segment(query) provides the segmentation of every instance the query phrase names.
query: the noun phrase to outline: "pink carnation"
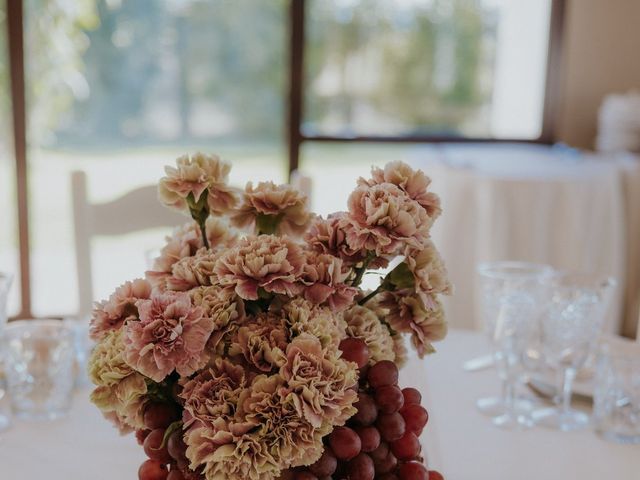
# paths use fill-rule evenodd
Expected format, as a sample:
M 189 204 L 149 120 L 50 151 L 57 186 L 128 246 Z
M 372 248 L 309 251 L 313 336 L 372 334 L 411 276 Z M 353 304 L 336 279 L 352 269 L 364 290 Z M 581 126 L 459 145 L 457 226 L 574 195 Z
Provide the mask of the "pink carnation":
M 375 252 L 379 256 L 397 255 L 403 247 L 408 245 L 417 248 L 428 238 L 431 222 L 424 208 L 395 185 L 386 183 L 370 187 L 364 186 L 357 187 L 349 197 L 349 209 L 350 217 L 347 232 L 347 242 L 354 251 L 362 249 Z
M 232 286 L 240 297 L 246 300 L 257 300 L 259 296 L 258 290 L 262 289 L 267 292 L 292 296 L 301 292 L 302 286 L 298 281 L 304 265 L 304 256 L 300 247 L 288 238 L 268 235 L 262 235 L 255 237 L 248 237 L 241 240 L 237 246 L 223 253 L 216 263 L 214 270 L 221 285 L 226 286 Z
M 314 220 L 304 238 L 311 249 L 319 253 L 324 253 L 332 255 L 341 259 L 344 265 L 349 267 L 365 260 L 366 252 L 356 250 L 352 250 L 347 241 L 345 228 L 348 223 L 348 216 L 346 212 L 338 212 L 329 215 L 327 219 L 319 217 Z
M 140 299 L 147 299 L 150 297 L 152 288 L 150 283 L 142 279 L 137 279 L 133 281 L 126 282 L 115 290 L 107 301 L 97 302 L 94 309 L 91 324 L 90 335 L 93 340 L 98 340 L 102 338 L 110 331 L 119 329 L 129 320 L 137 319 L 138 313 L 136 302 Z
M 448 279 L 447 272 L 443 261 L 433 242 L 429 240 L 424 244 L 422 249 L 418 250 L 408 247 L 405 253 L 406 258 L 405 261 L 409 270 L 413 275 L 415 283 L 415 291 L 420 297 L 424 305 L 428 308 L 434 309 L 437 305 L 434 299 L 436 294 L 443 294 L 448 295 L 452 293 L 452 287 Z
M 340 259 L 328 254 L 319 254 L 312 252 L 307 252 L 307 261 L 303 268 L 301 279 L 305 286 L 304 293 L 304 297 L 311 302 L 317 305 L 325 304 L 335 311 L 341 311 L 347 308 L 353 303 L 353 299 L 357 292 L 357 289 L 346 284 L 348 273 L 343 271 L 342 262 Z
M 288 342 L 288 334 L 284 320 L 273 313 L 261 313 L 250 319 L 236 331 L 231 340 L 228 354 L 232 356 L 242 356 L 247 364 L 258 371 L 268 373 L 281 366 L 284 361 L 284 355 Z
M 207 360 L 205 346 L 214 327 L 213 320 L 204 316 L 202 308 L 193 306 L 188 293 L 167 292 L 153 296 L 147 300 L 142 300 L 137 303 L 140 321 L 130 322 L 125 326 L 125 358 L 128 363 L 141 373 L 157 382 L 161 382 L 165 377 L 175 370 L 181 375 L 188 376 L 204 366 Z

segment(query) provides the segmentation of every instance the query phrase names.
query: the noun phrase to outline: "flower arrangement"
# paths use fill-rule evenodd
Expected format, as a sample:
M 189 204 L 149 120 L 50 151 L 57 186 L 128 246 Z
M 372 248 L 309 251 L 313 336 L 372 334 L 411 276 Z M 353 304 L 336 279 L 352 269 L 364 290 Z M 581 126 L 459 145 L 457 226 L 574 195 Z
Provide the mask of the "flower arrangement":
M 123 433 L 134 431 L 149 458 L 139 469 L 140 480 L 221 479 L 266 480 L 280 478 L 309 479 L 436 479 L 442 476 L 423 465 L 418 437 L 429 418 L 416 389 L 397 387 L 398 369 L 405 360 L 404 336 L 408 336 L 420 356 L 434 352 L 432 342 L 445 338 L 446 326 L 438 296 L 451 291 L 442 260 L 430 239 L 430 228 L 441 211 L 438 197 L 428 190 L 430 179 L 402 162 L 389 163 L 384 169 L 374 168 L 370 179 L 360 178 L 348 201 L 348 210 L 321 218 L 307 209 L 307 198 L 291 187 L 267 182 L 248 184 L 243 192 L 228 185 L 229 164 L 214 155 L 197 154 L 178 158 L 176 168 L 168 167 L 159 185 L 159 198 L 163 204 L 189 214 L 193 220 L 171 236 L 145 278 L 124 283 L 105 301 L 95 304 L 90 334 L 97 343 L 89 361 L 89 374 L 95 386 L 90 399 Z M 387 271 L 376 290 L 364 291 L 360 286 L 365 273 L 382 269 Z

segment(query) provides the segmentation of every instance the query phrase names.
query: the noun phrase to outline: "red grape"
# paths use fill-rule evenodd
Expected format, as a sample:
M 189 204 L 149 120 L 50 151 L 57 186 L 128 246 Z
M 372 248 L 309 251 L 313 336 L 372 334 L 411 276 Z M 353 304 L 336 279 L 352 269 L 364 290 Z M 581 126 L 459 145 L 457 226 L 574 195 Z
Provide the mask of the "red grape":
M 404 397 L 404 401 L 405 405 L 415 404 L 420 405 L 422 398 L 421 393 L 415 388 L 408 387 L 403 389 L 402 388 L 402 392 Z
M 342 358 L 357 364 L 358 368 L 364 367 L 369 362 L 369 353 L 367 345 L 363 340 L 355 338 L 346 338 L 339 343 L 339 348 L 342 352 Z
M 185 458 L 185 453 L 187 447 L 183 439 L 183 433 L 181 429 L 180 429 L 173 432 L 169 437 L 167 441 L 167 449 L 172 458 L 176 460 L 180 460 Z
M 400 465 L 399 470 L 399 474 L 400 478 L 404 479 L 419 480 L 428 480 L 429 475 L 427 469 L 420 463 L 412 461 Z
M 182 472 L 178 469 L 172 469 L 169 473 L 167 477 L 167 480 L 185 480 L 185 478 Z
M 154 460 L 147 460 L 143 462 L 138 471 L 139 480 L 167 480 L 168 472 L 165 466 Z
M 165 430 L 160 428 L 152 431 L 146 438 L 143 445 L 143 449 L 149 458 L 157 461 L 163 464 L 167 464 L 171 462 L 172 458 L 169 454 L 166 446 L 160 447 L 163 441 Z
M 398 368 L 392 361 L 386 360 L 378 362 L 369 369 L 367 377 L 371 387 L 376 388 L 386 385 L 396 385 L 398 380 Z
M 360 453 L 361 449 L 361 442 L 359 437 L 355 431 L 347 427 L 336 427 L 329 437 L 329 443 L 334 454 L 339 460 L 350 460 Z
M 397 476 L 393 473 L 387 473 L 376 477 L 377 480 L 399 480 Z
M 388 442 L 392 442 L 402 437 L 405 432 L 405 422 L 402 416 L 396 412 L 397 413 L 383 414 L 379 416 L 376 422 L 376 425 L 383 439 Z
M 428 412 L 420 405 L 411 404 L 404 407 L 399 411 L 406 423 L 407 430 L 414 432 L 416 435 L 420 435 L 424 427 L 428 421 Z
M 408 431 L 405 435 L 391 444 L 391 450 L 396 457 L 400 460 L 409 460 L 415 458 L 419 453 L 421 449 L 420 443 L 416 435 L 412 432 Z
M 380 434 L 376 428 L 372 426 L 367 426 L 363 427 L 358 427 L 354 429 L 359 436 L 361 441 L 361 451 L 366 452 L 371 452 L 379 447 L 381 438 Z
M 329 449 L 325 448 L 324 452 L 318 461 L 309 467 L 309 470 L 315 475 L 319 477 L 330 476 L 334 473 L 337 467 L 337 459 Z
M 178 411 L 174 404 L 167 403 L 150 403 L 145 409 L 143 417 L 143 421 L 147 429 L 154 430 L 160 428 L 166 428 L 173 422 L 178 419 Z
M 385 442 L 381 442 L 379 446 L 376 449 L 369 453 L 369 454 L 372 458 L 375 461 L 379 461 L 384 460 L 387 456 L 389 452 L 389 447 L 387 443 Z
M 388 452 L 386 456 L 382 459 L 375 459 L 374 462 L 375 469 L 377 473 L 387 473 L 392 471 L 396 468 L 397 464 L 397 460 L 393 453 Z
M 443 475 L 439 472 L 434 470 L 430 470 L 428 473 L 428 480 L 444 480 L 444 479 Z
M 396 385 L 386 385 L 376 389 L 375 394 L 375 400 L 379 410 L 383 413 L 391 413 L 399 411 L 404 406 L 404 398 L 401 390 Z
M 354 405 L 358 412 L 351 418 L 355 423 L 366 426 L 374 423 L 378 415 L 378 411 L 374 399 L 369 395 L 365 393 L 360 393 L 358 401 Z
M 310 472 L 306 471 L 296 471 L 294 475 L 294 480 L 318 480 L 318 479 L 315 475 Z
M 374 461 L 365 453 L 361 453 L 350 461 L 347 467 L 347 471 L 349 475 L 349 480 L 373 480 L 375 475 Z
M 144 441 L 148 435 L 151 431 L 152 430 L 148 430 L 144 429 L 145 430 L 136 430 L 135 434 L 137 442 L 139 445 L 143 445 Z

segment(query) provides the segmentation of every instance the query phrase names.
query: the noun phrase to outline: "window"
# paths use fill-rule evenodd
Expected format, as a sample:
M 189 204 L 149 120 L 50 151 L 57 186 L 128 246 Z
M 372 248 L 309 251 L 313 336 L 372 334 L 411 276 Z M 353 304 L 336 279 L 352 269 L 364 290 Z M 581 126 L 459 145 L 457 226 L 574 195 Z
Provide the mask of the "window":
M 17 287 L 11 303 L 11 314 L 48 316 L 74 313 L 77 303 L 70 176 L 75 169 L 87 172 L 89 198 L 101 202 L 158 179 L 165 164 L 184 152 L 199 150 L 217 152 L 233 162 L 232 183 L 242 186 L 247 179 L 285 181 L 287 172 L 299 167 L 314 179 L 314 207 L 322 213 L 341 208 L 356 176 L 371 163 L 412 156 L 417 142 L 480 139 L 551 141 L 548 109 L 555 85 L 546 65 L 557 56 L 556 26 L 560 24 L 563 0 L 272 0 L 265 2 L 253 0 L 26 0 L 0 0 L 0 31 L 11 31 L 0 40 L 0 173 L 0 269 L 22 273 L 22 308 Z M 166 231 L 144 232 L 117 239 L 97 239 L 92 246 L 95 296 L 103 297 L 124 278 L 143 274 L 146 251 L 159 246 Z M 332 188 L 331 201 L 320 196 Z M 12 118 L 16 142 L 11 137 Z M 28 178 L 17 173 L 29 170 Z

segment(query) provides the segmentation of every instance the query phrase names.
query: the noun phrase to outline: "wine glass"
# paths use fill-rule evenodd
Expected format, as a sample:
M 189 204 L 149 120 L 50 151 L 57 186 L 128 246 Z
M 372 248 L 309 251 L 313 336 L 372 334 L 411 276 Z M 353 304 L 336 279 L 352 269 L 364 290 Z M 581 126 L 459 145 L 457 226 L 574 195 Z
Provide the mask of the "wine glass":
M 559 273 L 550 282 L 550 294 L 547 307 L 541 322 L 541 348 L 546 363 L 558 372 L 559 378 L 560 394 L 555 407 L 535 411 L 532 416 L 537 423 L 564 431 L 570 431 L 588 427 L 590 420 L 588 415 L 571 407 L 572 386 L 578 370 L 583 367 L 593 353 L 599 338 L 607 311 L 616 283 L 613 278 L 587 274 Z
M 4 327 L 7 321 L 7 305 L 8 295 L 12 282 L 12 276 L 9 274 L 0 272 L 0 338 L 1 340 Z M 3 414 L 0 409 L 0 431 L 6 430 L 10 425 L 10 419 L 8 415 Z M 5 394 L 4 384 L 5 382 L 4 378 L 0 378 L 0 403 L 1 403 Z M 3 360 L 2 348 L 0 345 L 0 370 L 2 370 Z
M 554 270 L 551 266 L 524 262 L 488 262 L 479 265 L 478 270 L 481 282 L 481 300 L 484 325 L 492 346 L 494 359 L 502 385 L 502 393 L 500 397 L 480 398 L 475 405 L 482 413 L 494 417 L 494 423 L 500 427 L 531 426 L 529 414 L 531 407 L 530 402 L 516 399 L 516 386 L 525 373 L 526 358 L 539 335 L 539 317 L 544 296 L 545 281 L 552 277 Z

